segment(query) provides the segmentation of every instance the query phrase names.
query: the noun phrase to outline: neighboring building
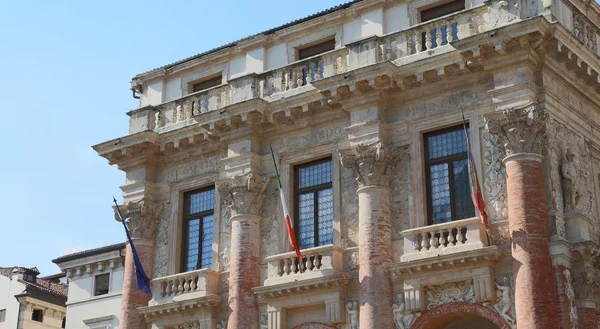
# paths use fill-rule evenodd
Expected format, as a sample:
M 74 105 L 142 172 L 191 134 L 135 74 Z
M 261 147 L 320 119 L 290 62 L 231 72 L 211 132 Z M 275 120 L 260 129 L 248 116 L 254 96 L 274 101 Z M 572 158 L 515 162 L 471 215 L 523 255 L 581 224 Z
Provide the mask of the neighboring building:
M 66 329 L 86 329 L 90 328 L 101 329 L 115 329 L 120 327 L 121 298 L 123 285 L 123 268 L 125 253 L 125 243 L 121 243 L 88 250 L 62 256 L 52 261 L 69 277 L 67 305 L 66 310 L 67 314 Z
M 153 328 L 305 329 L 476 328 L 598 328 L 600 255 L 600 117 L 599 4 L 586 0 L 402 1 L 363 0 L 348 3 L 133 77 L 132 88 L 140 97 L 140 108 L 129 111 L 129 134 L 94 146 L 95 151 L 126 173 L 121 210 L 127 219 L 141 261 L 152 280 L 152 297 L 137 290 L 131 251 L 127 246 L 120 325 L 122 329 Z M 492 225 L 487 233 L 471 200 L 466 144 L 461 111 L 467 119 L 473 153 Z M 270 148 L 275 149 L 284 191 L 304 258 L 298 261 L 289 246 Z
M 40 273 L 37 268 L 11 267 L 0 267 L 0 329 L 37 329 L 64 328 L 66 310 L 65 306 L 67 291 L 66 285 L 60 280 L 64 278 L 63 273 L 46 277 L 38 277 Z

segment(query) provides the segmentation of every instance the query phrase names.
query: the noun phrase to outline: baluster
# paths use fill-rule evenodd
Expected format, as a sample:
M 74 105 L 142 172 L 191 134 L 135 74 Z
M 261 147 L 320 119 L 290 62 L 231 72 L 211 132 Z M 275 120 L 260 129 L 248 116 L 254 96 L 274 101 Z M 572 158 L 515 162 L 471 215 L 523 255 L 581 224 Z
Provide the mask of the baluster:
M 422 245 L 423 249 L 428 250 L 429 250 L 431 246 L 429 242 L 430 241 L 428 235 L 430 233 L 426 233 L 422 235 Z
M 290 275 L 291 271 L 290 267 L 289 258 L 288 260 L 287 258 L 283 260 L 284 264 L 284 270 L 283 270 L 285 274 L 286 275 Z
M 432 43 L 431 30 L 428 26 L 425 31 L 425 50 L 431 50 L 432 48 Z
M 259 82 L 259 97 L 261 97 L 261 98 L 265 97 L 265 83 L 264 79 L 261 79 Z
M 447 246 L 448 242 L 447 243 L 447 238 L 444 231 L 441 231 L 440 234 L 440 246 L 441 248 L 445 248 Z
M 335 61 L 334 67 L 333 70 L 333 74 L 336 75 L 341 73 L 341 70 L 342 60 L 341 56 L 336 56 Z
M 177 122 L 180 122 L 184 120 L 183 115 L 184 115 L 182 106 L 180 105 L 182 104 L 178 104 L 176 107 L 177 115 Z
M 192 114 L 195 116 L 199 114 L 199 110 L 198 109 L 199 105 L 199 101 L 200 100 L 196 99 L 192 101 Z
M 178 278 L 177 280 L 178 284 L 177 289 L 178 294 L 181 294 L 184 290 L 184 282 L 185 280 L 181 278 Z
M 283 75 L 282 84 L 282 90 L 285 91 L 290 89 L 290 72 L 287 70 L 286 70 Z
M 301 87 L 303 84 L 303 75 L 304 73 L 303 68 L 298 68 L 295 70 L 296 82 L 296 88 Z
M 322 265 L 322 255 L 318 254 L 316 254 L 315 257 L 315 267 L 318 269 L 320 269 Z
M 313 70 L 312 69 L 314 64 L 310 63 L 309 64 L 306 68 L 306 76 L 305 81 L 306 79 L 306 85 L 310 84 L 313 80 L 312 75 Z
M 196 291 L 197 287 L 197 280 L 196 282 L 197 276 L 191 276 L 190 279 L 190 291 Z
M 192 103 L 188 102 L 187 101 L 185 105 L 186 119 L 190 119 L 192 116 Z
M 155 129 L 160 129 L 158 128 L 162 127 L 161 112 L 159 111 L 158 110 L 155 114 Z
M 168 282 L 162 281 L 160 283 L 161 292 L 161 296 L 163 297 L 167 296 L 168 292 L 167 293 L 168 288 L 167 283 Z
M 184 277 L 183 280 L 183 291 L 181 292 L 186 293 L 190 291 L 190 283 L 188 279 Z
M 284 274 L 284 269 L 283 262 L 284 261 L 280 260 L 277 263 L 277 276 L 282 277 Z
M 462 227 L 457 227 L 457 244 L 464 244 L 466 239 L 465 240 L 465 235 L 463 234 Z
M 450 229 L 449 231 L 448 238 L 448 246 L 452 246 L 454 245 L 456 240 L 455 241 L 454 233 L 454 229 Z
M 325 63 L 323 59 L 320 59 L 318 63 L 319 79 L 323 79 L 325 76 Z
M 443 41 L 442 34 L 442 26 L 444 25 L 440 25 L 437 29 L 436 27 L 436 47 L 438 47 L 442 46 Z
M 417 31 L 415 31 L 414 40 L 415 45 L 416 53 L 418 53 L 422 52 L 422 42 L 421 40 L 422 34 Z
M 436 231 L 433 231 L 429 234 L 431 234 L 430 244 L 432 248 L 433 248 L 437 249 L 439 245 L 438 240 L 438 239 L 435 234 L 436 234 Z
M 385 42 L 383 46 L 384 48 L 384 55 L 386 60 L 391 60 L 392 58 L 392 51 L 391 42 Z
M 453 23 L 451 22 L 450 21 L 448 25 L 446 25 L 446 36 L 447 44 L 451 44 L 449 43 L 453 41 Z

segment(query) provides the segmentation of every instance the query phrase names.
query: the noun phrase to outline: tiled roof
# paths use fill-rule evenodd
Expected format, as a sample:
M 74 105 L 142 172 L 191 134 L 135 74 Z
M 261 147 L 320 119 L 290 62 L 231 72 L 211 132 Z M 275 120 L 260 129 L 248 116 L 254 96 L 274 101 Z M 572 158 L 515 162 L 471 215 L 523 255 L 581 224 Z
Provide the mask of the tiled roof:
M 35 267 L 29 268 L 17 266 L 12 266 L 14 267 L 0 267 L 0 273 L 11 277 L 14 272 L 21 273 L 29 272 L 31 273 L 40 274 L 39 270 Z
M 67 296 L 68 289 L 66 285 L 60 284 L 44 278 L 37 278 L 35 283 L 23 280 L 18 281 L 22 283 L 29 287 L 33 287 L 37 289 L 61 296 Z M 21 267 L 17 266 L 11 267 L 0 267 L 0 274 L 5 275 L 3 276 L 12 277 L 13 272 L 18 272 L 22 273 L 27 272 L 33 272 L 39 274 L 39 271 L 36 267 L 30 268 Z
M 126 242 L 121 242 L 123 243 L 114 244 L 97 248 L 81 251 L 66 255 L 61 256 L 51 261 L 56 264 L 62 263 L 68 261 L 96 255 L 108 252 L 120 250 L 125 248 Z
M 232 42 L 212 49 L 178 61 L 160 67 L 143 73 L 137 74 L 133 79 L 159 70 L 168 69 L 177 65 L 193 60 L 229 47 L 233 47 L 240 42 L 253 38 L 260 35 L 268 35 L 289 27 L 323 16 L 333 12 L 347 8 L 356 3 L 361 2 L 365 0 L 353 0 L 327 9 L 305 17 L 287 23 L 271 29 L 258 33 L 249 36 Z

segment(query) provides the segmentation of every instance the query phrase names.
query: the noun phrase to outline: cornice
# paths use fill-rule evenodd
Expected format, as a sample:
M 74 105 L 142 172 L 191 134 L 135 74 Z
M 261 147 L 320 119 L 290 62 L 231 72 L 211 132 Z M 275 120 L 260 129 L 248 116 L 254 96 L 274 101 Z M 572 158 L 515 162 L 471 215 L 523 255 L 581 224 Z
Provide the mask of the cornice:
M 139 307 L 138 311 L 147 318 L 154 318 L 169 314 L 170 315 L 188 310 L 213 309 L 221 305 L 223 298 L 218 295 L 209 295 L 201 297 L 187 300 L 170 302 L 168 303 L 151 306 Z
M 289 297 L 310 292 L 321 292 L 325 289 L 329 288 L 336 289 L 348 287 L 352 283 L 353 277 L 347 273 L 340 273 L 334 275 L 304 280 L 298 280 L 292 283 L 286 283 L 270 286 L 265 286 L 252 288 L 259 301 L 265 301 L 285 297 Z

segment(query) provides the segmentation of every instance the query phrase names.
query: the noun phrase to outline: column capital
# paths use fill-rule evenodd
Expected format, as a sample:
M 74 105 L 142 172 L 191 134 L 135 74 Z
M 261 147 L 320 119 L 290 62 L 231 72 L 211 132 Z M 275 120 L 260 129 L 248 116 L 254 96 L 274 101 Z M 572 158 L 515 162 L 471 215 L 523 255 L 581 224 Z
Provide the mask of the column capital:
M 264 192 L 270 179 L 269 177 L 263 178 L 254 171 L 250 171 L 249 173 L 238 175 L 224 181 L 219 185 L 218 189 L 228 206 L 231 212 L 231 217 L 238 215 L 247 215 L 260 216 L 263 201 L 265 196 Z
M 545 110 L 540 109 L 536 104 L 531 104 L 523 107 L 512 108 L 484 115 L 486 126 L 486 130 L 491 134 L 498 135 L 503 142 L 506 150 L 506 156 L 522 153 L 536 154 L 541 155 L 546 141 L 546 123 L 548 116 Z
M 381 140 L 371 144 L 358 144 L 353 151 L 344 154 L 340 154 L 341 162 L 343 167 L 351 169 L 354 175 L 359 188 L 371 186 L 382 186 L 389 187 L 394 167 L 397 163 L 398 151 L 396 147 L 386 147 Z
M 126 222 L 125 222 L 130 232 L 132 239 L 146 239 L 154 241 L 160 221 L 159 217 L 164 207 L 164 204 L 158 204 L 147 198 L 142 198 L 141 200 L 127 203 L 128 204 L 118 206 Z M 115 219 L 120 222 L 121 221 L 115 205 L 113 207 L 115 214 Z

